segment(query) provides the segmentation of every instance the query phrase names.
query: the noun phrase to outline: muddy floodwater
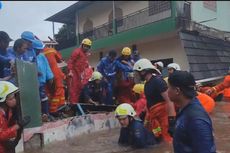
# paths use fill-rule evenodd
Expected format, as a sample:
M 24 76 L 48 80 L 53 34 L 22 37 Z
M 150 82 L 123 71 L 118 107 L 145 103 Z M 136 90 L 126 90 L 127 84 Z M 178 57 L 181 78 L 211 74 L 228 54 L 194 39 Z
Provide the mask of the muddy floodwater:
M 162 144 L 145 149 L 138 150 L 134 150 L 131 148 L 118 146 L 117 142 L 119 135 L 119 129 L 111 129 L 113 130 L 108 130 L 95 133 L 87 134 L 64 141 L 48 145 L 41 150 L 34 150 L 30 152 L 25 153 L 125 153 L 123 152 L 130 153 L 173 153 L 172 144 Z M 215 140 L 217 147 L 217 153 L 230 153 L 230 117 L 229 119 L 230 113 L 230 103 L 218 102 L 213 113 L 211 115 L 212 120 L 213 120 Z

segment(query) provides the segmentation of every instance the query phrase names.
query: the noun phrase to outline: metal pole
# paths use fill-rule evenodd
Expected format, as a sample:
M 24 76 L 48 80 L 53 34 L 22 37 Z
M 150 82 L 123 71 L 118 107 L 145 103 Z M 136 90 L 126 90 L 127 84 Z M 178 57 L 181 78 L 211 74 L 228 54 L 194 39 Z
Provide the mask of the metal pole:
M 53 39 L 55 40 L 54 34 L 55 36 L 54 32 L 55 34 L 54 30 L 55 32 L 54 22 L 52 22 L 52 26 L 53 34 Z
M 116 32 L 116 23 L 115 10 L 115 1 L 113 0 L 112 3 L 113 1 L 112 5 L 113 3 L 113 23 L 112 21 L 113 25 L 113 34 L 117 33 Z
M 79 13 L 77 10 L 75 16 L 76 14 L 76 25 L 75 23 L 76 27 L 76 33 L 77 41 L 77 45 L 81 44 L 80 43 L 79 29 Z

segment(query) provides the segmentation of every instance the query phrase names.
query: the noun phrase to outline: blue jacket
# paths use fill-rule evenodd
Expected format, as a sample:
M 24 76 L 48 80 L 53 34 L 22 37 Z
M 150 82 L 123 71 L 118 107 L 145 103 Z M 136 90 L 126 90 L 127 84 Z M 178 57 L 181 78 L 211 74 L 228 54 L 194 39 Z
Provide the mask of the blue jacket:
M 104 59 L 103 57 L 97 66 L 97 69 L 102 75 L 108 79 L 108 78 L 112 78 L 115 77 L 116 72 L 119 70 L 130 72 L 132 72 L 132 69 L 125 66 L 116 60 L 115 59 L 112 63 L 108 57 L 104 57 Z
M 8 50 L 5 52 L 1 50 L 0 51 L 0 78 L 5 78 L 3 77 L 9 76 L 10 70 L 10 63 L 9 63 L 12 58 L 11 58 L 9 53 Z
M 122 80 L 127 80 L 128 79 L 128 75 L 130 71 L 131 73 L 133 68 L 128 65 L 122 63 L 122 59 L 123 61 L 122 57 L 118 57 L 117 60 L 117 64 L 118 64 L 122 67 L 124 68 L 119 68 L 117 69 L 121 72 L 122 76 Z M 132 64 L 131 60 L 131 56 L 128 60 L 124 60 L 127 62 L 131 65 Z
M 38 73 L 39 71 L 42 75 L 38 77 L 38 78 L 40 85 L 41 85 L 45 84 L 48 80 L 52 79 L 54 76 L 49 65 L 48 61 L 43 53 L 40 53 L 37 57 L 36 61 L 37 60 Z
M 25 61 L 29 61 L 29 58 L 24 54 L 26 53 L 22 54 L 17 54 L 19 53 L 15 52 L 13 48 L 9 48 L 9 53 L 11 58 L 15 59 L 19 59 Z
M 25 59 L 26 57 L 26 61 L 35 62 L 36 62 L 36 54 L 34 49 L 32 48 L 28 48 L 26 52 L 24 54 Z
M 174 134 L 173 139 L 174 152 L 177 153 L 216 153 L 216 149 L 214 141 L 213 133 L 212 122 L 209 116 L 203 108 L 197 98 L 194 98 L 191 102 L 180 111 L 177 116 Z
M 130 145 L 135 148 L 144 148 L 148 146 L 149 145 L 153 145 L 157 143 L 157 142 L 153 133 L 150 132 L 144 127 L 142 122 L 138 120 L 134 119 L 130 124 L 129 126 L 125 128 L 121 128 L 120 132 L 120 136 L 118 142 L 118 143 L 122 145 L 126 145 L 128 146 Z
M 89 81 L 84 87 L 82 90 L 80 97 L 80 101 L 83 102 L 86 100 L 92 99 L 92 100 L 101 103 L 99 104 L 105 103 L 105 93 L 104 95 L 105 89 L 104 84 L 102 80 L 99 84 L 94 83 L 96 82 L 94 81 Z

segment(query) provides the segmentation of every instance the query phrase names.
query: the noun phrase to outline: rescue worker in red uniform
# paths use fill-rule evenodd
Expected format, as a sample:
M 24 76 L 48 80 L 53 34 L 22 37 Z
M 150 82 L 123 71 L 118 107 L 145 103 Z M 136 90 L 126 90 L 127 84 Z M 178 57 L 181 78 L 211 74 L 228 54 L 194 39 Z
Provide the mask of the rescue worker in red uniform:
M 78 103 L 80 94 L 83 87 L 83 82 L 82 84 L 83 79 L 83 75 L 86 68 L 89 68 L 88 58 L 90 49 L 92 44 L 91 40 L 87 39 L 83 39 L 80 48 L 75 49 L 72 54 L 68 62 L 68 68 L 69 72 L 68 76 L 70 77 L 69 84 L 70 99 L 69 100 L 71 104 L 76 104 Z
M 58 108 L 64 105 L 65 105 L 65 94 L 63 80 L 65 79 L 65 75 L 62 71 L 58 66 L 58 63 L 61 63 L 63 60 L 60 54 L 53 48 L 44 48 L 43 53 L 46 57 L 49 63 L 49 64 L 54 76 L 53 88 L 47 88 L 49 100 L 49 111 L 51 115 L 56 116 L 57 114 Z
M 116 89 L 116 97 L 118 102 L 121 103 L 132 103 L 132 89 L 134 85 L 134 81 L 132 78 L 132 72 L 128 72 L 121 69 L 119 69 L 117 75 L 117 83 L 115 87 Z M 131 49 L 127 47 L 124 47 L 122 50 L 121 54 L 122 54 L 117 60 L 117 61 L 128 69 L 132 70 L 133 64 L 132 66 L 131 57 Z
M 136 100 L 134 104 L 133 103 L 133 108 L 135 109 L 137 116 L 140 116 L 138 117 L 142 120 L 144 120 L 147 109 L 147 103 L 144 93 L 144 84 L 135 84 L 133 88 L 133 92 L 135 93 L 135 98 Z
M 23 128 L 25 126 L 30 122 L 30 118 L 29 116 L 25 116 L 22 120 L 18 120 L 18 114 L 14 114 L 17 113 L 15 109 L 17 105 L 17 102 L 14 94 L 18 92 L 18 88 L 11 83 L 6 81 L 0 81 L 0 153 L 15 153 L 15 148 L 19 141 L 20 140 Z
M 176 114 L 175 109 L 173 104 L 170 100 L 168 96 L 167 89 L 167 85 L 160 74 L 161 74 L 159 70 L 154 66 L 152 64 L 148 59 L 142 59 L 138 60 L 134 65 L 134 71 L 138 72 L 139 75 L 142 81 L 146 81 L 144 89 L 144 92 L 147 100 L 147 104 L 148 114 L 146 119 L 150 122 L 147 127 L 151 130 L 160 141 L 163 137 L 163 140 L 167 142 L 172 142 L 172 138 L 170 137 L 169 133 L 171 134 L 175 124 L 175 116 Z

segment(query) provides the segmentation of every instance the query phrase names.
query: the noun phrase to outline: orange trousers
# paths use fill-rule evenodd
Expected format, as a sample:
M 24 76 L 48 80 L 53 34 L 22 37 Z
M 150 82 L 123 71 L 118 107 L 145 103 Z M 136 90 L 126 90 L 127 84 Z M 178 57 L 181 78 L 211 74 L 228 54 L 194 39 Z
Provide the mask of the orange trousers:
M 168 126 L 169 128 L 168 121 L 168 113 L 167 108 L 168 106 L 166 102 L 161 102 L 153 106 L 149 109 L 148 110 L 145 120 L 146 125 L 145 123 L 146 128 L 152 132 L 153 132 L 156 137 L 162 137 L 164 141 L 169 142 L 173 141 L 172 140 L 172 139 L 168 132 Z
M 54 113 L 57 112 L 58 108 L 64 105 L 65 105 L 65 92 L 64 87 L 62 81 L 64 80 L 61 78 L 55 78 L 54 81 L 55 85 L 55 89 L 53 93 L 52 93 L 48 90 L 49 106 L 49 111 L 50 113 Z

